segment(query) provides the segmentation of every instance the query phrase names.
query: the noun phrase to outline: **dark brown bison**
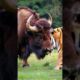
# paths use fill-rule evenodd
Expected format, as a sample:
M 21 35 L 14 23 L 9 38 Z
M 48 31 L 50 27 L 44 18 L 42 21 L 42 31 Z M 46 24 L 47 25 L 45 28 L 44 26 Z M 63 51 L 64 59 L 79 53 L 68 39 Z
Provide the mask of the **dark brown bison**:
M 78 76 L 80 68 L 80 1 L 78 0 L 71 0 L 67 1 L 69 0 L 64 0 L 64 2 L 63 6 L 64 4 L 63 13 L 64 11 L 63 16 L 63 26 L 64 24 L 63 32 L 63 70 L 64 70 L 63 72 L 64 80 L 76 80 L 76 75 Z M 77 80 L 79 80 L 78 78 Z
M 13 0 L 1 0 L 0 3 L 0 80 L 17 80 L 17 19 L 16 12 L 16 8 L 13 7 L 13 3 L 11 1 Z M 8 4 L 9 1 L 10 4 Z M 15 0 L 14 1 L 15 3 Z
M 37 55 L 38 60 L 39 59 L 40 59 L 44 58 L 47 53 L 47 52 L 51 52 L 52 51 L 54 42 L 53 41 L 53 37 L 51 35 L 51 31 L 50 33 L 51 29 L 52 20 L 51 15 L 49 19 L 43 18 L 40 17 L 38 13 L 35 12 L 28 8 L 19 8 L 18 11 L 18 34 L 19 50 L 19 54 L 22 53 L 23 59 L 23 67 L 24 65 L 28 65 L 28 63 L 26 62 L 26 58 L 27 60 L 30 55 L 32 51 L 33 52 Z

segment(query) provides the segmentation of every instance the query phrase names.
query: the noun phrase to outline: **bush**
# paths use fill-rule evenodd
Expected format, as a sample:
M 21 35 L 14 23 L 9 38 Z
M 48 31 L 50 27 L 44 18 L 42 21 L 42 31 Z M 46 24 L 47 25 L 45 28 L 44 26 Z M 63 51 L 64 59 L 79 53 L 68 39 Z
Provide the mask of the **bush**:
M 62 3 L 61 5 L 62 0 L 18 0 L 18 2 L 17 6 L 25 6 L 37 11 L 39 13 L 42 15 L 46 13 L 46 12 L 50 13 L 53 19 L 53 26 L 54 24 L 53 28 L 54 27 L 62 26 Z

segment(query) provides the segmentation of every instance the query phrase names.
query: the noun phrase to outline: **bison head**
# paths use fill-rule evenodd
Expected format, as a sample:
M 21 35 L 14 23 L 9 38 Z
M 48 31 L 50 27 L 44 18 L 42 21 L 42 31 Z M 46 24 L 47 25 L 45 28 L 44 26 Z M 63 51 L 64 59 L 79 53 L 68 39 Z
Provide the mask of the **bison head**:
M 50 33 L 51 29 L 52 20 L 51 16 L 49 20 L 48 20 L 44 18 L 40 18 L 40 19 L 36 21 L 34 25 L 31 25 L 31 21 L 33 17 L 33 15 L 31 15 L 27 21 L 26 25 L 27 31 L 27 35 L 29 35 L 28 38 L 29 43 L 30 47 L 31 50 L 36 53 L 36 54 L 39 59 L 44 58 L 47 53 L 47 52 L 51 52 L 53 48 L 54 40 L 52 36 L 51 35 L 51 31 Z

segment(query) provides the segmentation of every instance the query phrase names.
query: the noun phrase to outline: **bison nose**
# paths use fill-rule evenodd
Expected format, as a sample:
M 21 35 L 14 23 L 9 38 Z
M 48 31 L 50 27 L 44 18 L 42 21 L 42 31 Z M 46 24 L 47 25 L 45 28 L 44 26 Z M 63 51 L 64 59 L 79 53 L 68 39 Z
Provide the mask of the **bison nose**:
M 76 14 L 75 17 L 75 22 L 80 23 L 80 14 Z
M 45 51 L 48 52 L 52 52 L 53 49 L 51 48 L 46 48 Z

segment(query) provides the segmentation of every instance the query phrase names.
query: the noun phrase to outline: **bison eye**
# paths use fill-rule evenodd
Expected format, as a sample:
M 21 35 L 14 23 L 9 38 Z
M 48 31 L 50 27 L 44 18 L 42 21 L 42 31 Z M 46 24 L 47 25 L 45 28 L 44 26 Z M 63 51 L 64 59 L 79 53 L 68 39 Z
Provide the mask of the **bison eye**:
M 41 29 L 38 33 L 42 33 Z
M 35 33 L 35 36 L 42 36 L 42 34 L 38 32 L 39 33 Z
M 33 32 L 29 31 L 27 31 L 27 35 L 32 36 L 33 36 Z

